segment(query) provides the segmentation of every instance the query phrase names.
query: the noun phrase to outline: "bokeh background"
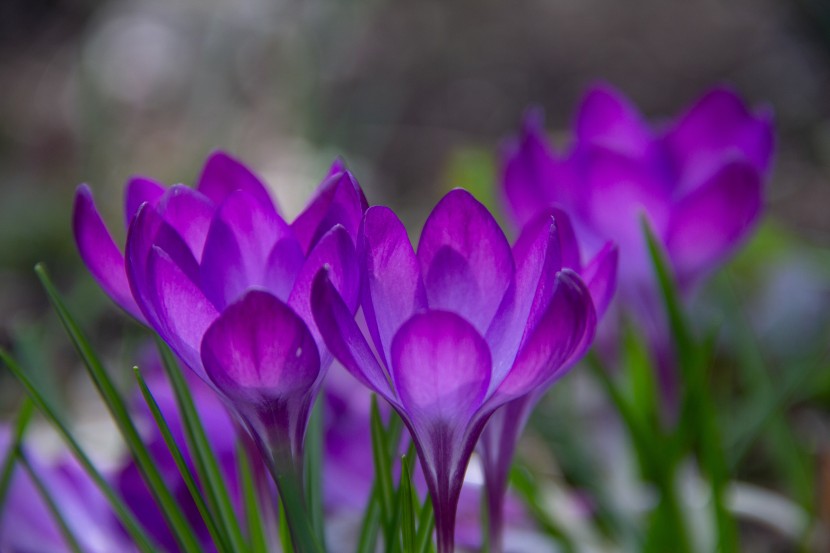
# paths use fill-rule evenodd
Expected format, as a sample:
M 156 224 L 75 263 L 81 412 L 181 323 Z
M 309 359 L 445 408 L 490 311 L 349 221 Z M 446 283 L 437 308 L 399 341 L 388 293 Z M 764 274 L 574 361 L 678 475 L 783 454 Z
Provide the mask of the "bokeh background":
M 5 0 L 0 3 L 0 345 L 11 349 L 29 366 L 63 375 L 53 385 L 71 384 L 58 395 L 71 396 L 75 358 L 32 273 L 33 264 L 44 260 L 84 324 L 94 332 L 96 344 L 112 359 L 124 359 L 136 327 L 112 307 L 82 267 L 71 238 L 71 199 L 77 183 L 89 182 L 111 227 L 120 233 L 122 185 L 131 174 L 145 174 L 168 183 L 193 183 L 208 152 L 221 147 L 243 159 L 269 183 L 288 214 L 297 212 L 336 155 L 344 156 L 373 203 L 391 204 L 414 229 L 445 190 L 462 184 L 496 207 L 494 188 L 498 144 L 515 130 L 526 107 L 542 106 L 557 144 L 567 143 L 567 129 L 582 92 L 601 79 L 622 89 L 655 121 L 672 117 L 715 83 L 732 84 L 750 103 L 774 107 L 778 132 L 778 150 L 767 198 L 768 218 L 757 237 L 730 269 L 730 281 L 773 370 L 782 372 L 827 350 L 830 293 L 830 3 L 823 0 L 519 0 L 422 0 L 418 2 L 293 0 Z M 786 492 L 830 515 L 830 399 L 830 385 L 818 370 L 782 408 L 783 429 L 804 452 L 804 463 L 789 476 L 765 455 L 752 456 L 744 475 Z M 10 414 L 20 400 L 20 389 L 6 372 L 0 373 L 0 413 Z M 724 397 L 740 398 L 742 389 L 726 376 Z M 702 301 L 698 315 L 705 319 L 707 301 Z

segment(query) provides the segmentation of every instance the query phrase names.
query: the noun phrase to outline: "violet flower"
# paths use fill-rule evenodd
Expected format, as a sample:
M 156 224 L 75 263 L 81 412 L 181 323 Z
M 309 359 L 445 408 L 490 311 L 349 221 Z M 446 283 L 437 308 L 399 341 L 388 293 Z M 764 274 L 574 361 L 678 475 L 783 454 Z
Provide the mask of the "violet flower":
M 518 443 L 531 412 L 551 384 L 579 359 L 584 350 L 580 350 L 563 364 L 545 386 L 539 386 L 528 393 L 509 402 L 494 413 L 483 432 L 478 447 L 481 456 L 485 482 L 488 513 L 488 527 L 490 551 L 500 553 L 503 547 L 504 514 L 503 510 L 509 472 Z M 590 291 L 598 319 L 602 318 L 615 292 L 618 260 L 616 245 L 609 242 L 590 260 L 584 266 L 581 261 L 579 247 L 568 215 L 557 208 L 550 208 L 525 226 L 513 250 L 538 247 L 534 242 L 547 233 L 558 243 L 562 265 L 580 274 Z
M 465 470 L 478 438 L 493 411 L 508 401 L 524 395 L 556 377 L 560 368 L 589 345 L 595 329 L 595 314 L 589 291 L 577 272 L 562 267 L 558 238 L 546 228 L 511 248 L 499 226 L 484 206 L 463 190 L 453 190 L 442 199 L 425 222 L 416 255 L 402 224 L 389 208 L 371 207 L 365 214 L 358 239 L 358 253 L 365 280 L 361 302 L 372 347 L 325 271 L 315 279 L 312 300 L 315 318 L 326 343 L 341 363 L 361 382 L 386 399 L 402 418 L 416 444 L 435 513 L 438 552 L 448 553 L 453 550 L 456 511 Z
M 196 189 L 178 185 L 166 189 L 145 179 L 133 179 L 127 188 L 127 219 L 130 223 L 124 256 L 109 236 L 85 186 L 80 188 L 76 199 L 75 232 L 80 252 L 95 277 L 117 303 L 153 328 L 194 372 L 219 393 L 256 441 L 282 493 L 285 486 L 300 485 L 285 475 L 298 473 L 310 409 L 331 360 L 312 318 L 310 304 L 311 282 L 318 271 L 325 266 L 339 292 L 352 310 L 356 309 L 359 281 L 353 239 L 367 203 L 355 179 L 337 163 L 308 207 L 289 226 L 278 213 L 265 187 L 248 169 L 225 154 L 216 154 L 208 160 Z
M 751 232 L 762 211 L 763 185 L 768 176 L 773 150 L 772 116 L 766 108 L 753 114 L 735 93 L 723 88 L 711 90 L 674 122 L 664 127 L 652 128 L 622 94 L 605 85 L 588 91 L 576 116 L 573 146 L 565 157 L 554 156 L 545 138 L 540 113 L 528 113 L 518 140 L 509 144 L 504 152 L 502 182 L 513 220 L 521 226 L 547 205 L 559 205 L 572 216 L 583 251 L 591 254 L 612 238 L 620 247 L 619 295 L 628 308 L 635 310 L 644 303 L 651 307 L 655 284 L 640 221 L 643 215 L 665 248 L 679 283 L 687 290 L 728 257 Z

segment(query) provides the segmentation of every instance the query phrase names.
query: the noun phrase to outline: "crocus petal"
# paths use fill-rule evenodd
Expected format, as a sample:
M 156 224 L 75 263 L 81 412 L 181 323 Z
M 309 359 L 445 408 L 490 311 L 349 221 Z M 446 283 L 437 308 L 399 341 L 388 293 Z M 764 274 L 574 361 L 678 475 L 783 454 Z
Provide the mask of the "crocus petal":
M 315 277 L 312 294 L 312 306 L 316 323 L 328 349 L 349 372 L 362 383 L 382 396 L 393 405 L 400 405 L 390 386 L 389 380 L 355 321 L 353 312 L 343 301 L 339 293 L 329 279 L 326 271 L 322 270 Z
M 294 286 L 297 277 L 305 262 L 305 256 L 299 242 L 293 234 L 289 232 L 278 240 L 267 257 L 264 279 L 265 287 L 280 299 L 287 300 Z
M 162 197 L 165 192 L 165 187 L 159 183 L 151 179 L 144 177 L 134 177 L 127 182 L 125 196 L 125 225 L 128 226 L 137 213 L 139 208 L 143 203 L 148 202 L 154 205 Z
M 618 249 L 613 242 L 607 242 L 592 260 L 586 266 L 581 275 L 591 294 L 597 314 L 597 318 L 601 318 L 605 312 L 614 294 L 616 289 L 618 254 Z
M 363 213 L 367 207 L 366 199 L 356 180 L 349 171 L 333 173 L 321 185 L 314 198 L 307 207 L 296 219 L 291 225 L 305 252 L 309 252 L 318 241 L 335 225 L 342 225 L 352 238 L 356 237 Z
M 647 154 L 651 146 L 652 141 L 650 129 L 636 108 L 618 91 L 607 85 L 602 85 L 593 89 L 586 94 L 579 109 L 576 124 L 576 134 L 579 141 L 585 143 L 603 147 L 621 154 L 635 158 L 641 158 Z
M 132 295 L 149 324 L 155 328 L 158 322 L 152 297 L 153 293 L 152 279 L 148 269 L 150 254 L 153 248 L 157 247 L 164 251 L 193 282 L 199 280 L 199 267 L 189 248 L 175 230 L 162 219 L 155 207 L 144 203 L 129 226 L 125 251 L 127 274 Z
M 560 241 L 558 237 L 557 224 L 553 214 L 549 213 L 538 217 L 526 225 L 513 247 L 513 255 L 516 266 L 515 288 L 513 293 L 505 297 L 487 333 L 486 337 L 492 351 L 494 368 L 490 387 L 498 384 L 512 365 L 526 328 L 533 306 L 541 300 L 544 295 L 549 299 L 555 285 L 555 276 L 562 267 Z
M 758 172 L 750 165 L 741 161 L 734 161 L 724 166 L 699 188 L 692 192 L 678 203 L 673 214 L 666 241 L 667 247 L 677 272 L 681 279 L 694 277 L 708 270 L 715 264 L 721 261 L 747 236 L 762 211 L 762 184 Z
M 164 251 L 154 246 L 149 255 L 147 270 L 153 292 L 153 302 L 159 326 L 156 330 L 182 359 L 202 378 L 208 382 L 199 354 L 202 337 L 207 329 L 219 314 L 217 310 L 198 287 Z
M 210 225 L 200 269 L 202 289 L 220 310 L 238 298 L 248 289 L 257 286 L 267 286 L 266 276 L 269 257 L 277 241 L 292 238 L 290 229 L 270 204 L 264 204 L 244 190 L 237 190 L 229 195 L 216 212 Z
M 352 313 L 356 312 L 360 285 L 360 275 L 352 240 L 345 228 L 338 224 L 323 236 L 308 256 L 296 280 L 288 301 L 289 305 L 304 319 L 313 333 L 318 336 L 311 309 L 311 295 L 314 278 L 321 269 L 326 268 L 330 280 Z
M 712 171 L 714 165 L 722 161 L 724 155 L 738 153 L 762 173 L 770 167 L 774 143 L 774 136 L 771 110 L 765 109 L 753 114 L 734 91 L 724 88 L 716 88 L 705 95 L 666 133 L 665 141 L 679 172 L 687 181 L 698 182 Z
M 487 344 L 473 326 L 457 314 L 443 311 L 430 311 L 415 315 L 405 323 L 394 337 L 391 350 L 393 380 L 404 408 L 416 425 L 441 423 L 452 426 L 467 424 L 484 399 L 489 384 L 491 369 L 491 355 Z
M 107 294 L 123 309 L 140 321 L 144 320 L 140 310 L 132 296 L 125 268 L 124 256 L 114 242 L 101 217 L 94 203 L 91 191 L 87 185 L 80 185 L 76 191 L 73 216 L 73 231 L 80 256 L 96 280 Z
M 195 190 L 183 185 L 174 185 L 168 189 L 158 201 L 158 210 L 163 219 L 182 237 L 197 261 L 201 259 L 208 231 L 215 208 L 213 203 L 206 196 Z
M 505 402 L 524 395 L 539 387 L 548 385 L 563 374 L 564 370 L 583 353 L 592 340 L 596 324 L 596 316 L 589 291 L 578 275 L 565 268 L 557 277 L 557 288 L 545 313 L 522 348 L 511 370 L 488 401 L 487 409 L 494 409 Z
M 472 323 L 482 334 L 486 331 L 514 277 L 513 259 L 509 245 L 498 224 L 486 208 L 465 190 L 457 189 L 448 193 L 435 207 L 424 225 L 417 252 L 424 280 L 429 307 L 433 309 L 443 309 L 456 312 Z
M 399 327 L 417 311 L 425 309 L 427 304 L 418 261 L 404 226 L 390 208 L 377 206 L 367 209 L 359 235 L 358 254 L 366 280 L 362 301 L 363 311 L 376 348 L 384 362 L 388 365 L 389 356 L 392 339 Z
M 554 157 L 544 134 L 542 112 L 533 110 L 525 116 L 520 136 L 515 140 L 507 143 L 502 149 L 502 180 L 506 197 L 513 214 L 514 221 L 521 227 L 535 216 L 543 206 L 555 201 L 557 187 L 564 185 L 559 183 Z
M 266 409 L 269 401 L 284 402 L 292 396 L 300 396 L 309 391 L 320 370 L 320 360 L 314 340 L 304 322 L 286 304 L 267 292 L 255 290 L 249 292 L 238 301 L 230 305 L 208 328 L 201 343 L 201 354 L 205 370 L 213 383 L 233 401 L 258 404 Z
M 243 164 L 226 153 L 220 151 L 212 154 L 206 162 L 198 181 L 197 190 L 206 196 L 216 204 L 220 204 L 233 192 L 237 190 L 244 190 L 264 204 L 273 205 L 269 192 L 260 179 Z

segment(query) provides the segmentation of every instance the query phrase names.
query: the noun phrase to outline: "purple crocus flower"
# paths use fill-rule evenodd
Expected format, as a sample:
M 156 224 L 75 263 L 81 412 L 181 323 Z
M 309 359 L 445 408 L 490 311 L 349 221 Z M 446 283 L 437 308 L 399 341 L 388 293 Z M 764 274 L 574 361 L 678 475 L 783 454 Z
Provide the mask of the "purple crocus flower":
M 244 166 L 221 152 L 208 160 L 195 190 L 178 184 L 167 189 L 146 179 L 132 179 L 127 188 L 126 215 L 129 225 L 125 255 L 115 246 L 94 206 L 88 189 L 81 186 L 76 197 L 75 233 L 81 255 L 102 287 L 119 305 L 154 329 L 192 370 L 219 393 L 258 444 L 274 476 L 297 470 L 310 408 L 331 360 L 317 331 L 310 309 L 311 284 L 316 273 L 325 266 L 346 303 L 356 310 L 359 279 L 354 252 L 354 237 L 367 204 L 356 180 L 337 162 L 307 208 L 290 225 L 280 216 L 263 184 Z
M 453 190 L 442 199 L 425 222 L 416 255 L 402 224 L 389 208 L 372 207 L 365 214 L 358 239 L 358 254 L 365 279 L 361 303 L 371 346 L 325 271 L 315 279 L 312 300 L 315 318 L 325 341 L 338 360 L 361 382 L 386 399 L 404 420 L 416 445 L 435 512 L 438 552 L 447 553 L 453 550 L 456 510 L 465 470 L 480 433 L 493 411 L 508 401 L 524 395 L 556 377 L 560 368 L 589 345 L 595 329 L 595 314 L 589 291 L 578 274 L 562 266 L 558 239 L 546 229 L 540 229 L 540 235 L 517 243 L 513 250 L 488 210 L 464 190 Z
M 596 252 L 609 238 L 617 242 L 621 251 L 619 283 L 621 299 L 632 307 L 653 289 L 652 271 L 641 227 L 640 216 L 644 216 L 665 247 L 681 286 L 689 288 L 725 259 L 749 235 L 761 213 L 764 182 L 769 172 L 773 148 L 772 116 L 768 109 L 752 113 L 736 94 L 725 88 L 711 90 L 674 122 L 664 127 L 652 128 L 629 101 L 609 86 L 598 86 L 586 94 L 575 121 L 574 143 L 567 156 L 556 157 L 547 143 L 540 114 L 532 111 L 526 118 L 519 137 L 505 148 L 502 182 L 514 222 L 521 226 L 547 205 L 559 205 L 572 216 L 580 242 L 587 253 Z
M 482 434 L 479 444 L 487 495 L 489 543 L 491 551 L 498 553 L 502 550 L 504 520 L 503 509 L 509 471 L 519 439 L 533 409 L 554 381 L 565 373 L 566 369 L 578 360 L 578 355 L 574 355 L 558 369 L 545 386 L 539 386 L 528 393 L 510 401 L 494 413 Z M 547 232 L 558 244 L 558 249 L 562 265 L 581 275 L 591 293 L 598 320 L 604 314 L 615 292 L 617 269 L 617 247 L 610 241 L 591 259 L 585 265 L 581 263 L 579 247 L 569 218 L 566 213 L 556 208 L 549 208 L 525 226 L 515 246 L 514 251 L 541 246 Z

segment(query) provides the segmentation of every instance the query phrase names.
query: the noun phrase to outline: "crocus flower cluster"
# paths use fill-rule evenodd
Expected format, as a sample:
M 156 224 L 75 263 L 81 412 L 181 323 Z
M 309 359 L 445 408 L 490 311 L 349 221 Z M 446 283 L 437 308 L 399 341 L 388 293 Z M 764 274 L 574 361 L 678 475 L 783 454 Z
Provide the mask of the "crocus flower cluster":
M 359 279 L 355 262 L 353 238 L 367 203 L 353 176 L 337 162 L 310 204 L 290 226 L 280 216 L 263 184 L 243 165 L 221 152 L 208 159 L 195 190 L 179 184 L 168 188 L 142 177 L 128 182 L 126 199 L 127 241 L 124 255 L 116 246 L 96 210 L 89 189 L 82 185 L 76 197 L 74 224 L 79 251 L 95 277 L 120 306 L 156 331 L 194 372 L 218 392 L 236 418 L 254 438 L 276 479 L 297 473 L 310 408 L 332 359 L 319 336 L 310 310 L 311 283 L 317 272 L 324 266 L 346 303 L 356 308 Z
M 364 282 L 361 305 L 365 320 L 365 333 L 324 272 L 315 280 L 312 303 L 316 320 L 329 349 L 355 377 L 387 400 L 403 419 L 416 445 L 435 512 L 438 552 L 453 552 L 456 509 L 467 464 L 485 424 L 497 408 L 550 382 L 591 343 L 597 319 L 589 289 L 577 273 L 563 266 L 559 238 L 549 225 L 534 226 L 512 248 L 489 211 L 468 193 L 459 189 L 448 193 L 434 209 L 425 223 L 416 253 L 400 220 L 386 207 L 372 207 L 366 212 L 358 237 L 358 255 Z
M 590 255 L 612 238 L 620 247 L 619 298 L 652 335 L 659 333 L 663 325 L 653 274 L 642 229 L 643 216 L 665 248 L 680 286 L 688 291 L 735 249 L 750 233 L 761 214 L 764 181 L 768 178 L 773 148 L 771 113 L 765 109 L 754 113 L 731 91 L 720 87 L 709 92 L 670 125 L 651 127 L 627 99 L 609 86 L 598 86 L 585 95 L 574 122 L 573 143 L 565 155 L 554 154 L 545 136 L 541 114 L 535 110 L 527 115 L 518 138 L 508 143 L 503 152 L 502 184 L 513 221 L 520 227 L 546 206 L 556 205 L 571 214 L 582 249 Z

